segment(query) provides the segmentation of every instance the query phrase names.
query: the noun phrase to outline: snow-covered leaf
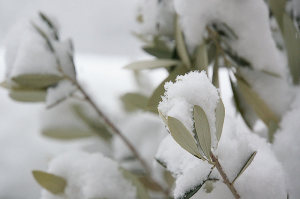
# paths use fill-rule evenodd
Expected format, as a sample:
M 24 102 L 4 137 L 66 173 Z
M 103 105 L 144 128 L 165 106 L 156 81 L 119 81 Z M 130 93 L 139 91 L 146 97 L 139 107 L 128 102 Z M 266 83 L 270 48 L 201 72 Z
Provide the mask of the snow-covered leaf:
M 177 143 L 184 149 L 193 155 L 199 158 L 204 160 L 204 159 L 200 153 L 199 153 L 195 140 L 191 134 L 183 124 L 177 119 L 169 116 L 167 120 L 168 120 L 168 127 L 172 136 Z
M 252 162 L 257 153 L 257 151 L 256 151 L 252 153 L 246 161 L 236 176 L 232 182 L 232 184 L 236 181 L 239 176 L 241 176 L 241 175 L 248 167 Z
M 32 173 L 36 181 L 44 188 L 50 192 L 54 194 L 60 194 L 64 193 L 65 188 L 67 184 L 66 180 L 63 178 L 59 176 L 45 172 L 41 171 L 34 170 L 36 171 L 32 171 Z
M 125 69 L 136 70 L 152 69 L 165 67 L 169 67 L 174 66 L 180 64 L 180 62 L 178 61 L 173 60 L 169 59 L 157 59 L 157 60 L 139 61 L 132 63 L 124 67 Z
M 203 109 L 199 106 L 195 105 L 194 108 L 194 114 L 195 128 L 198 138 L 200 146 L 208 160 L 210 160 L 211 144 L 211 137 L 209 123 L 206 115 Z
M 191 66 L 191 62 L 190 59 L 186 46 L 183 35 L 180 24 L 179 19 L 179 17 L 177 17 L 176 23 L 175 38 L 176 42 L 176 46 L 177 52 L 184 65 L 188 68 L 192 67 Z
M 174 81 L 178 75 L 182 75 L 189 71 L 184 67 L 180 67 L 179 65 L 174 71 L 170 73 L 168 77 L 164 80 L 160 84 L 154 91 L 149 99 L 148 104 L 148 109 L 152 111 L 157 112 L 157 108 L 159 103 L 161 100 L 161 96 L 163 95 L 165 91 L 164 87 L 165 83 L 170 81 Z
M 136 187 L 137 191 L 137 198 L 140 199 L 150 199 L 150 198 L 147 191 L 144 186 L 140 181 L 137 176 L 136 176 L 132 173 L 129 171 L 122 168 L 120 168 L 120 170 L 124 177 L 125 178 L 128 180 Z
M 46 88 L 50 86 L 54 85 L 59 82 L 62 78 L 61 76 L 52 74 L 24 74 L 12 78 L 12 80 L 18 84 L 22 87 L 29 88 Z
M 222 133 L 224 121 L 225 115 L 225 108 L 223 103 L 221 99 L 221 97 L 218 103 L 215 111 L 216 117 L 216 134 L 218 141 L 220 140 Z

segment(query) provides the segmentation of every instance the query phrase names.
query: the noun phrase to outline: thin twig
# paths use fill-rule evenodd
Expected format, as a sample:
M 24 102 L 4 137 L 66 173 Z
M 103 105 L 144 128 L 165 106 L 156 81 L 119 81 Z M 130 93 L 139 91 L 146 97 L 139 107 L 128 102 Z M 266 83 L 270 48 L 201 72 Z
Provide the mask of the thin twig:
M 234 186 L 229 180 L 220 163 L 219 162 L 218 158 L 212 153 L 211 152 L 211 157 L 213 162 L 215 166 L 219 172 L 221 176 L 222 177 L 224 182 L 232 193 L 235 198 L 236 199 L 240 199 L 240 196 Z

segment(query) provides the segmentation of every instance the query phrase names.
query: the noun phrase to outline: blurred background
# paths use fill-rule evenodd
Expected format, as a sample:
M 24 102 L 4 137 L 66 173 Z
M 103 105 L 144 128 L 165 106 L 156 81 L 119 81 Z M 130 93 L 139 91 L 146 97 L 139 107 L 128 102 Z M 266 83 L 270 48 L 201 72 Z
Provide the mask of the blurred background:
M 131 73 L 122 69 L 123 66 L 132 61 L 145 56 L 139 48 L 140 42 L 130 33 L 136 29 L 135 19 L 136 9 L 136 0 L 66 0 L 0 0 L 0 81 L 3 82 L 5 73 L 4 50 L 5 38 L 12 26 L 19 21 L 28 19 L 41 10 L 59 21 L 62 38 L 72 38 L 75 46 L 75 57 L 77 70 L 80 80 L 101 104 L 106 109 L 113 112 L 120 109 L 118 98 L 120 94 L 135 88 Z M 8 92 L 0 87 L 0 199 L 34 199 L 39 198 L 40 188 L 33 179 L 31 173 L 32 169 L 46 170 L 48 161 L 57 154 L 68 149 L 75 148 L 83 143 L 72 142 L 68 144 L 47 139 L 41 136 L 41 121 L 46 113 L 44 104 L 19 103 L 12 100 L 8 97 Z

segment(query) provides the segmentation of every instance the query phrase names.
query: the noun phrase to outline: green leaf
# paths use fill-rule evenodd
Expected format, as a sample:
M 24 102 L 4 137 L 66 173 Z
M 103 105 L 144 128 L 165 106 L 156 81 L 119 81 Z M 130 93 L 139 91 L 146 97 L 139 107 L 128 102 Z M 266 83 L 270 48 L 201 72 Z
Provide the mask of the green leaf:
M 84 107 L 83 107 L 78 104 L 73 104 L 72 107 L 73 112 L 89 127 L 92 132 L 93 133 L 99 136 L 103 139 L 106 140 L 110 140 L 112 137 L 112 135 L 108 129 L 100 120 L 99 118 L 97 121 L 97 116 L 95 116 L 96 118 L 94 118 L 87 114 Z
M 219 141 L 221 137 L 222 133 L 223 126 L 224 122 L 225 114 L 225 108 L 221 98 L 220 98 L 215 111 L 216 117 L 216 132 L 217 140 Z
M 300 33 L 296 28 L 291 18 L 286 14 L 284 14 L 283 17 L 283 36 L 285 43 L 285 45 L 287 52 L 288 61 L 289 65 L 290 73 L 293 79 L 294 84 L 299 84 L 300 76 L 300 61 L 299 57 L 300 49 Z
M 206 115 L 203 109 L 199 106 L 195 105 L 194 108 L 194 114 L 195 128 L 198 138 L 200 146 L 208 160 L 210 160 L 211 146 L 211 137 L 209 123 Z
M 194 64 L 198 69 L 199 67 L 199 70 L 207 70 L 208 64 L 208 57 L 206 43 L 204 42 L 200 45 L 199 45 L 196 51 L 195 57 Z
M 202 183 L 198 185 L 193 188 L 187 192 L 181 197 L 175 198 L 178 199 L 188 199 L 192 197 L 194 195 L 200 190 L 204 183 Z
M 218 51 L 217 49 L 215 60 L 213 67 L 213 72 L 212 81 L 213 85 L 217 88 L 219 88 L 219 62 Z
M 46 91 L 42 89 L 10 89 L 10 91 L 9 96 L 14 100 L 22 102 L 44 102 L 46 98 Z
M 163 112 L 162 114 L 160 110 L 158 110 L 159 115 L 160 117 L 167 126 L 168 122 L 168 121 L 166 116 L 164 114 L 163 116 Z
M 180 24 L 179 19 L 179 18 L 177 15 L 176 22 L 175 36 L 176 44 L 176 48 L 179 56 L 183 63 L 187 68 L 191 68 L 191 63 L 190 59 L 185 43 L 183 35 Z
M 252 153 L 246 161 L 236 176 L 232 182 L 233 185 L 234 183 L 238 178 L 248 167 L 252 162 L 257 153 L 257 151 L 256 151 Z
M 174 81 L 178 75 L 182 75 L 189 71 L 186 68 L 182 67 L 176 67 L 174 71 L 170 73 L 168 77 L 164 80 L 160 84 L 154 91 L 149 99 L 148 104 L 148 109 L 154 112 L 157 112 L 157 108 L 159 103 L 161 100 L 161 96 L 163 96 L 165 91 L 164 87 L 165 83 L 170 81 Z
M 64 193 L 65 188 L 67 184 L 66 180 L 63 178 L 59 176 L 45 172 L 41 171 L 34 170 L 32 173 L 36 181 L 45 189 L 54 194 L 60 194 Z
M 48 74 L 24 74 L 12 78 L 12 80 L 18 84 L 22 87 L 28 88 L 32 88 L 36 89 L 37 88 L 46 88 L 50 86 L 52 86 L 59 82 L 59 81 L 63 79 L 61 76 Z
M 143 61 L 138 61 L 125 66 L 124 69 L 136 70 L 153 69 L 157 68 L 168 67 L 174 66 L 180 64 L 180 62 L 178 61 L 173 60 L 169 59 L 159 59 L 155 60 Z
M 280 28 L 283 29 L 283 16 L 285 12 L 285 10 L 286 0 L 268 0 L 270 8 L 276 19 L 278 23 Z
M 231 88 L 232 88 L 234 104 L 235 104 L 237 110 L 241 115 L 241 116 L 248 128 L 252 130 L 254 126 L 256 119 L 254 122 L 253 119 L 252 120 L 251 116 L 256 116 L 255 112 L 254 111 L 245 101 L 238 87 L 234 83 L 230 77 Z
M 138 110 L 145 110 L 147 109 L 148 97 L 145 96 L 139 93 L 127 93 L 122 96 L 121 95 L 121 100 L 123 104 L 124 109 L 129 112 L 130 112 Z
M 63 140 L 68 140 L 79 139 L 89 137 L 93 135 L 90 131 L 86 131 L 81 129 L 69 127 L 70 128 L 64 127 L 66 128 L 60 127 L 52 127 L 50 128 L 46 128 L 42 130 L 42 134 L 47 137 L 54 139 Z
M 168 49 L 163 49 L 156 47 L 149 46 L 146 46 L 142 47 L 143 50 L 149 54 L 154 56 L 160 59 L 168 59 L 172 57 L 172 51 L 171 51 Z
M 137 191 L 137 198 L 140 199 L 150 199 L 150 198 L 147 191 L 144 186 L 140 181 L 137 176 L 132 173 L 129 171 L 122 168 L 119 168 L 119 169 L 123 175 L 125 179 L 126 178 L 128 180 L 136 187 Z
M 169 116 L 167 120 L 168 123 L 168 127 L 172 136 L 177 143 L 184 149 L 193 155 L 201 159 L 205 160 L 199 152 L 195 141 L 192 135 L 182 123 L 177 119 Z
M 259 118 L 268 126 L 271 123 L 269 122 L 274 122 L 278 124 L 280 120 L 279 118 L 268 106 L 260 97 L 244 80 L 237 76 L 237 82 L 243 96 L 246 101 L 253 109 Z
M 274 122 L 272 120 L 268 126 L 268 141 L 269 139 L 270 143 L 273 143 L 274 139 L 274 135 L 278 128 L 279 128 L 278 124 L 277 124 Z

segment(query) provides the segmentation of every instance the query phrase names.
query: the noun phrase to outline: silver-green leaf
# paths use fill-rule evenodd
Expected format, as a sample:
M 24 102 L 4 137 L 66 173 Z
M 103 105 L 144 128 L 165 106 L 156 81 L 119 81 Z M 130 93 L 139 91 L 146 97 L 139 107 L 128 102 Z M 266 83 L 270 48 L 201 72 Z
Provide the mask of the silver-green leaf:
M 257 151 L 256 151 L 252 153 L 246 161 L 236 176 L 232 182 L 233 185 L 234 183 L 238 178 L 248 167 L 252 162 L 255 157 L 257 153 Z
M 29 88 L 35 88 L 33 89 L 40 88 L 46 88 L 50 86 L 52 86 L 59 82 L 59 81 L 63 79 L 64 78 L 58 75 L 48 74 L 24 74 L 12 78 L 12 80 L 22 87 Z
M 194 114 L 195 128 L 198 138 L 200 146 L 208 160 L 210 160 L 211 146 L 211 136 L 209 124 L 207 117 L 203 109 L 199 106 L 195 105 L 194 108 Z
M 139 61 L 135 62 L 125 66 L 124 69 L 136 70 L 153 69 L 159 68 L 168 67 L 174 66 L 179 64 L 180 62 L 175 60 L 167 59 L 157 59 L 157 60 Z
M 9 95 L 13 100 L 23 102 L 41 102 L 45 101 L 46 97 L 46 91 L 42 89 L 23 89 L 20 88 L 16 89 L 10 89 L 10 91 Z
M 178 18 L 177 16 L 176 21 L 175 37 L 176 43 L 176 47 L 178 55 L 182 61 L 184 65 L 188 68 L 189 68 L 191 67 L 191 63 L 190 59 L 185 43 L 182 31 L 179 20 L 179 16 Z
M 216 117 L 216 134 L 218 142 L 220 140 L 223 128 L 224 121 L 225 115 L 225 108 L 221 98 L 220 98 L 215 111 Z
M 168 127 L 172 136 L 177 143 L 184 149 L 193 155 L 201 159 L 205 160 L 201 154 L 199 153 L 195 140 L 192 135 L 184 125 L 177 119 L 169 116 L 167 120 L 168 124 Z
M 79 129 L 74 127 L 75 128 L 70 127 L 66 128 L 68 127 L 63 128 L 63 127 L 50 127 L 42 130 L 42 135 L 43 135 L 49 138 L 60 140 L 71 140 L 84 138 L 89 137 L 93 135 L 90 131 L 86 130 Z
M 35 179 L 40 185 L 41 186 L 48 191 L 54 194 L 60 194 L 64 193 L 65 188 L 67 184 L 66 180 L 63 178 L 59 176 L 45 172 L 36 170 L 35 169 L 32 173 Z

